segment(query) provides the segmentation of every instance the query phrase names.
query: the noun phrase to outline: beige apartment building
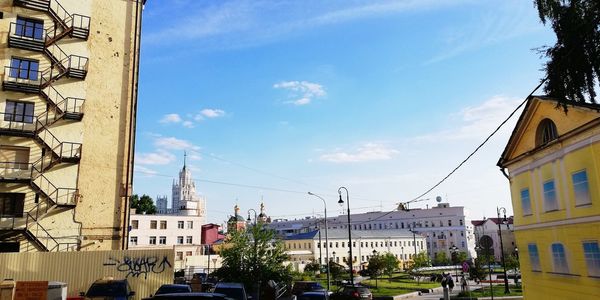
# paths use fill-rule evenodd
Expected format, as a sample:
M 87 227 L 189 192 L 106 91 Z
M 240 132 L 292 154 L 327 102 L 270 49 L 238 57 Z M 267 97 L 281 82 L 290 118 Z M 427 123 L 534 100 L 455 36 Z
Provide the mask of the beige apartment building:
M 113 250 L 126 248 L 129 198 L 131 192 L 133 165 L 133 149 L 135 138 L 135 118 L 141 22 L 143 0 L 0 0 L 0 55 L 2 82 L 0 93 L 0 252 L 68 251 Z

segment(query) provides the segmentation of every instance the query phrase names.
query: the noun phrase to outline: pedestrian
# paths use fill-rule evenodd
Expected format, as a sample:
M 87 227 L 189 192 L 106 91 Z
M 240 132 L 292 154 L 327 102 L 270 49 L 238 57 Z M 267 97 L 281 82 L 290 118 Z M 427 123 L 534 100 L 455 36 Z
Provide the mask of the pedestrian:
M 462 292 L 466 292 L 467 288 L 467 283 L 465 278 L 464 275 L 461 278 L 461 290 Z
M 454 285 L 455 285 L 453 279 L 451 275 L 450 275 L 446 277 L 448 278 L 447 279 L 448 287 L 450 291 L 451 292 L 452 292 Z

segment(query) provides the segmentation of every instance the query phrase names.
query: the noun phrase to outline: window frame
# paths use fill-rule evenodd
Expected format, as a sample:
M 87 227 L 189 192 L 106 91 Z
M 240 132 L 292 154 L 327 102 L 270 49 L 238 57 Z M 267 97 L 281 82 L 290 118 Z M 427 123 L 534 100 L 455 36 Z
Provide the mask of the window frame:
M 575 204 L 576 207 L 581 206 L 586 206 L 591 205 L 591 195 L 590 191 L 589 178 L 587 174 L 587 169 L 583 169 L 571 173 L 571 180 L 573 188 L 573 193 Z M 585 193 L 586 201 L 584 202 L 578 203 L 578 191 L 577 193 L 578 186 L 583 186 L 581 185 L 585 184 Z M 579 174 L 583 174 L 585 177 L 585 181 L 580 181 L 576 183 L 575 180 L 575 176 Z
M 131 223 L 131 228 L 134 229 L 138 229 L 139 227 L 139 220 L 132 220 Z
M 34 59 L 19 57 L 11 57 L 10 64 L 9 77 L 12 78 L 28 80 L 37 81 L 39 80 L 40 66 L 40 61 Z M 23 69 L 23 63 L 27 62 L 27 67 Z M 33 65 L 37 66 L 37 69 L 33 69 L 32 66 Z M 26 76 L 21 75 L 26 71 Z M 32 77 L 32 71 L 36 75 Z M 12 72 L 15 70 L 19 71 L 16 73 Z M 14 65 L 18 62 L 18 66 Z
M 527 246 L 528 252 L 528 256 L 530 261 L 531 269 L 534 272 L 542 272 L 541 265 L 540 257 L 539 253 L 539 249 L 535 243 L 529 243 Z M 536 249 L 533 252 L 532 249 Z M 535 257 L 533 254 L 535 251 Z
M 183 245 L 184 239 L 184 237 L 182 236 L 177 236 L 177 245 Z
M 193 244 L 193 236 L 186 236 L 186 244 Z
M 531 199 L 531 194 L 528 186 L 520 190 L 520 198 L 522 214 L 524 216 L 530 216 L 534 213 L 532 213 Z M 526 192 L 527 196 L 528 197 L 524 198 L 524 192 Z M 525 203 L 529 203 L 526 207 Z M 528 209 L 527 210 L 524 208 L 528 207 Z M 527 199 L 527 202 L 524 200 Z
M 166 245 L 166 243 L 167 237 L 165 236 L 159 236 L 159 245 Z
M 4 116 L 3 120 L 7 122 L 14 122 L 30 124 L 34 123 L 35 113 L 35 102 L 14 100 L 8 99 L 5 102 L 4 112 Z M 19 106 L 22 106 L 20 113 L 19 110 Z
M 130 236 L 130 239 L 129 244 L 132 245 L 138 245 L 138 237 L 136 236 Z
M 156 245 L 157 241 L 156 236 L 149 236 L 149 245 Z
M 598 240 L 585 240 L 582 242 L 582 246 L 584 254 L 585 263 L 587 270 L 587 274 L 591 277 L 600 278 L 600 246 Z M 595 245 L 596 249 L 592 249 L 596 251 L 587 251 L 586 244 L 591 245 Z
M 39 41 L 44 41 L 45 36 L 44 31 L 44 20 L 21 16 L 17 16 L 15 23 L 16 25 L 14 35 L 18 36 L 18 37 L 31 39 Z M 28 28 L 32 29 L 30 34 L 28 34 Z M 35 33 L 40 33 L 39 38 Z M 21 25 L 20 21 L 23 23 Z
M 542 186 L 544 209 L 545 212 L 551 212 L 560 210 L 559 200 L 558 199 L 558 195 L 556 187 L 556 183 L 554 178 L 548 180 L 543 182 Z M 552 203 L 549 202 L 550 197 L 548 197 L 549 194 L 554 196 L 553 197 L 553 205 L 556 207 L 550 207 Z M 550 183 L 552 183 L 552 189 L 546 190 L 546 185 Z
M 0 218 L 24 218 L 24 208 L 26 193 L 0 193 Z
M 561 242 L 551 243 L 550 247 L 552 258 L 553 272 L 563 274 L 570 274 L 569 262 L 568 261 L 568 256 L 566 248 Z
M 180 229 L 184 229 L 184 221 L 177 221 L 177 228 Z
M 150 229 L 156 229 L 158 228 L 158 224 L 157 220 L 151 220 L 150 223 Z

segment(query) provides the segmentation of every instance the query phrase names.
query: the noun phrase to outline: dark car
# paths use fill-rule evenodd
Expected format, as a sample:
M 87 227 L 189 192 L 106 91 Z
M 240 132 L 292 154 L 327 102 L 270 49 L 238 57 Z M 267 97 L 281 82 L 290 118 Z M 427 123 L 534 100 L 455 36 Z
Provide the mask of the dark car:
M 215 293 L 224 294 L 228 298 L 238 300 L 248 300 L 250 297 L 247 296 L 244 285 L 240 283 L 230 283 L 220 282 L 215 285 L 213 292 Z
M 319 282 L 313 281 L 298 281 L 294 283 L 294 284 L 291 291 L 294 295 L 298 296 L 305 292 L 319 291 L 323 291 L 325 290 L 323 287 Z
M 350 285 L 346 285 L 341 288 L 329 297 L 333 300 L 372 300 L 372 293 L 367 287 L 354 285 L 354 286 Z
M 184 293 L 191 293 L 192 291 L 191 287 L 189 285 L 185 284 L 165 284 L 161 286 L 160 286 L 158 290 L 156 291 L 155 295 L 165 294 Z
M 156 295 L 151 299 L 158 300 L 231 300 L 223 294 L 213 293 L 208 293 L 193 292 L 189 293 L 182 293 L 164 294 Z
M 92 299 L 102 298 L 103 299 L 126 300 L 134 296 L 135 292 L 130 290 L 131 289 L 126 279 L 121 280 L 107 279 L 101 279 L 95 281 L 90 287 L 86 293 L 84 294 L 85 298 Z
M 305 292 L 298 296 L 297 295 L 297 300 L 329 300 L 329 292 L 327 291 L 315 291 L 311 292 Z

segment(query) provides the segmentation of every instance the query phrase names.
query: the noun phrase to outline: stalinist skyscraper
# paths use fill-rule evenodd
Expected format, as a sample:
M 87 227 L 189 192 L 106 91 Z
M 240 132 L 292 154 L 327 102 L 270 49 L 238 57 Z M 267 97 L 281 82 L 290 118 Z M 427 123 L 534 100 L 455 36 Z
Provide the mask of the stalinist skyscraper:
M 174 214 L 190 216 L 198 216 L 205 217 L 205 199 L 202 197 L 197 195 L 194 181 L 193 181 L 190 170 L 186 166 L 186 154 L 184 154 L 184 164 L 182 169 L 179 173 L 179 180 L 174 180 L 172 187 L 172 213 Z

